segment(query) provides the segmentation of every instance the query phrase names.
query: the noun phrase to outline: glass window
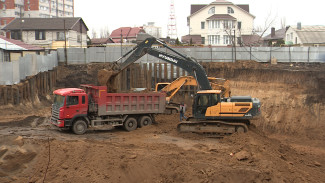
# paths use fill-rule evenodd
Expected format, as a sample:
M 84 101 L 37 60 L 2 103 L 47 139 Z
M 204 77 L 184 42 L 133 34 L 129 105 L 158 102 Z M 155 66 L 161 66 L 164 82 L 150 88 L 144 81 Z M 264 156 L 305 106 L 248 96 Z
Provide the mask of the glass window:
M 11 31 L 11 39 L 20 40 L 21 40 L 21 32 L 19 31 Z
M 226 35 L 223 36 L 224 40 L 224 44 L 226 45 L 229 45 L 230 43 L 230 36 Z
M 57 32 L 57 40 L 60 41 L 64 41 L 65 39 L 64 32 Z
M 228 14 L 233 14 L 234 12 L 234 10 L 230 7 L 228 7 Z
M 5 51 L 4 54 L 4 61 L 6 62 L 10 62 L 10 53 Z
M 213 7 L 209 9 L 208 14 L 215 14 L 215 7 Z
M 81 34 L 77 35 L 77 42 L 80 43 L 81 43 L 81 35 L 79 35 Z
M 198 100 L 198 105 L 201 106 L 207 106 L 208 104 L 208 95 L 201 95 Z
M 220 35 L 209 35 L 208 38 L 208 44 L 213 45 L 219 45 L 220 43 Z
M 205 22 L 201 22 L 201 29 L 205 29 Z
M 82 104 L 85 104 L 85 96 L 82 96 Z
M 201 37 L 202 44 L 205 44 L 205 37 Z
M 36 30 L 35 33 L 35 40 L 45 40 L 46 39 L 45 36 L 45 31 Z
M 78 100 L 78 96 L 68 96 L 67 99 L 67 105 L 75 105 L 79 104 Z
M 207 23 L 209 24 L 209 29 L 213 29 L 220 28 L 220 20 L 211 20 Z
M 65 96 L 57 95 L 55 95 L 54 98 L 54 105 L 58 107 L 62 107 L 64 104 Z

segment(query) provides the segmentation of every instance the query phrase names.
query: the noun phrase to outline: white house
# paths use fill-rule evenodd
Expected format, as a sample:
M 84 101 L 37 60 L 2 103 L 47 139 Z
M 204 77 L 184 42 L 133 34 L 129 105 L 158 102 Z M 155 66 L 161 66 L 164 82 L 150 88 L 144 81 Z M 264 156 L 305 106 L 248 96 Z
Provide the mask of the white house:
M 191 5 L 191 15 L 188 17 L 189 35 L 201 35 L 202 40 L 202 44 L 208 45 L 223 46 L 231 45 L 233 42 L 235 36 L 236 44 L 241 44 L 243 34 L 244 35 L 252 35 L 253 29 L 253 25 L 255 16 L 249 12 L 249 5 L 236 5 L 231 2 L 224 0 L 216 0 L 207 5 L 195 5 L 197 4 Z
M 74 47 L 84 48 L 87 47 L 87 33 L 88 29 L 84 22 L 81 18 L 72 18 L 17 18 L 4 27 L 3 30 L 6 31 L 6 37 L 17 40 L 21 40 L 25 43 L 41 47 L 47 49 L 53 49 L 62 48 L 66 46 L 67 48 Z
M 301 23 L 298 23 L 297 26 L 290 26 L 286 32 L 285 40 L 285 44 L 287 45 L 291 45 L 310 46 L 317 46 L 321 44 L 324 45 L 325 43 L 325 26 L 302 26 Z

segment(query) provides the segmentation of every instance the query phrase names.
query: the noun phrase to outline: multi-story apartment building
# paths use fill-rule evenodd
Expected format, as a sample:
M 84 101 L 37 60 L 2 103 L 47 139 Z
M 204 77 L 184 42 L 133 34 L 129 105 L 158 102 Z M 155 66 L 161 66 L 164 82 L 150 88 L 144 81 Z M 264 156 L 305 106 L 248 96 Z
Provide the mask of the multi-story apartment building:
M 74 17 L 74 0 L 0 0 L 0 29 L 1 29 L 8 24 L 15 18 L 44 18 L 67 17 Z
M 155 23 L 153 22 L 148 22 L 148 25 L 144 25 L 143 28 L 145 31 L 147 33 L 154 37 L 159 38 L 163 37 L 162 36 L 162 28 L 160 27 L 155 26 Z
M 191 5 L 191 13 L 188 18 L 189 34 L 185 38 L 189 40 L 193 36 L 197 37 L 199 35 L 202 39 L 201 43 L 207 45 L 221 46 L 225 46 L 233 44 L 234 39 L 236 44 L 241 44 L 243 39 L 243 35 L 252 35 L 255 16 L 249 12 L 249 5 L 236 5 L 231 2 L 224 0 L 216 0 L 208 4 L 197 4 Z

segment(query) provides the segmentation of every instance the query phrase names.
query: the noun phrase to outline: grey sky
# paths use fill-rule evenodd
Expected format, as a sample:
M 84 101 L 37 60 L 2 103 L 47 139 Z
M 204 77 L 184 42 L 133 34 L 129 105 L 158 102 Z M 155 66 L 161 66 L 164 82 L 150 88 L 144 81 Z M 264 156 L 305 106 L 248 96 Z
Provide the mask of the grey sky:
M 156 26 L 162 27 L 162 33 L 165 38 L 167 31 L 167 27 L 170 11 L 170 0 L 140 0 L 136 1 L 132 0 L 90 0 L 75 0 L 75 17 L 82 17 L 90 30 L 89 35 L 91 35 L 91 31 L 95 29 L 98 34 L 101 28 L 107 27 L 110 32 L 120 27 L 141 26 L 150 22 L 155 22 Z M 254 23 L 255 27 L 259 26 L 263 27 L 266 19 L 270 16 L 270 19 L 276 19 L 274 26 L 279 29 L 281 25 L 281 19 L 285 18 L 287 25 L 295 25 L 300 22 L 304 25 L 324 25 L 325 21 L 322 17 L 325 5 L 325 1 L 321 0 L 310 0 L 306 1 L 294 0 L 228 0 L 236 4 L 250 4 L 250 13 L 256 17 Z M 188 34 L 187 18 L 190 14 L 190 4 L 208 4 L 214 1 L 212 0 L 174 0 L 175 4 L 175 11 L 177 23 L 177 29 L 178 37 Z

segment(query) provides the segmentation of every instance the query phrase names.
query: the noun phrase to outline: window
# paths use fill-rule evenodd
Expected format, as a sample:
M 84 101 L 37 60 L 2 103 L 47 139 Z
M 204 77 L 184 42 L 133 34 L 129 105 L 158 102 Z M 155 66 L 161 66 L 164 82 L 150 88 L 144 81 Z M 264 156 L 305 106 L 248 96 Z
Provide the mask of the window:
M 49 7 L 41 6 L 39 6 L 39 9 L 42 10 L 46 11 L 49 10 Z
M 7 25 L 7 20 L 3 20 L 3 25 Z
M 80 43 L 81 43 L 81 35 L 79 35 L 81 34 L 77 35 L 77 42 Z
M 4 61 L 6 62 L 10 62 L 10 53 L 5 51 L 4 54 Z
M 21 32 L 19 31 L 11 31 L 11 39 L 20 40 L 21 40 Z
M 46 39 L 45 35 L 45 31 L 36 30 L 35 33 L 35 40 L 45 40 Z
M 205 44 L 205 37 L 201 37 L 201 40 L 202 44 Z
M 215 14 L 215 7 L 213 7 L 209 9 L 208 14 Z
M 79 104 L 78 100 L 78 96 L 68 96 L 67 101 L 67 105 L 75 105 Z
M 220 43 L 220 35 L 209 35 L 208 38 L 208 44 L 211 45 L 219 45 Z
M 209 23 L 209 29 L 221 28 L 220 27 L 220 20 L 210 20 Z
M 234 12 L 234 10 L 230 7 L 226 8 L 228 9 L 228 14 L 233 14 Z
M 201 22 L 201 29 L 205 29 L 205 22 Z
M 85 104 L 85 96 L 82 96 L 82 104 Z
M 224 44 L 227 45 L 231 44 L 230 36 L 226 35 L 223 36 L 224 40 Z
M 57 32 L 57 40 L 60 41 L 64 41 L 65 39 L 64 32 Z
M 229 29 L 233 28 L 233 21 L 229 20 L 224 20 L 223 24 L 224 22 L 224 27 L 225 29 Z
M 238 21 L 240 22 L 237 22 L 237 28 L 240 30 L 242 26 L 242 22 Z
M 293 38 L 293 33 L 289 34 L 291 35 L 291 39 L 290 39 L 292 42 Z

